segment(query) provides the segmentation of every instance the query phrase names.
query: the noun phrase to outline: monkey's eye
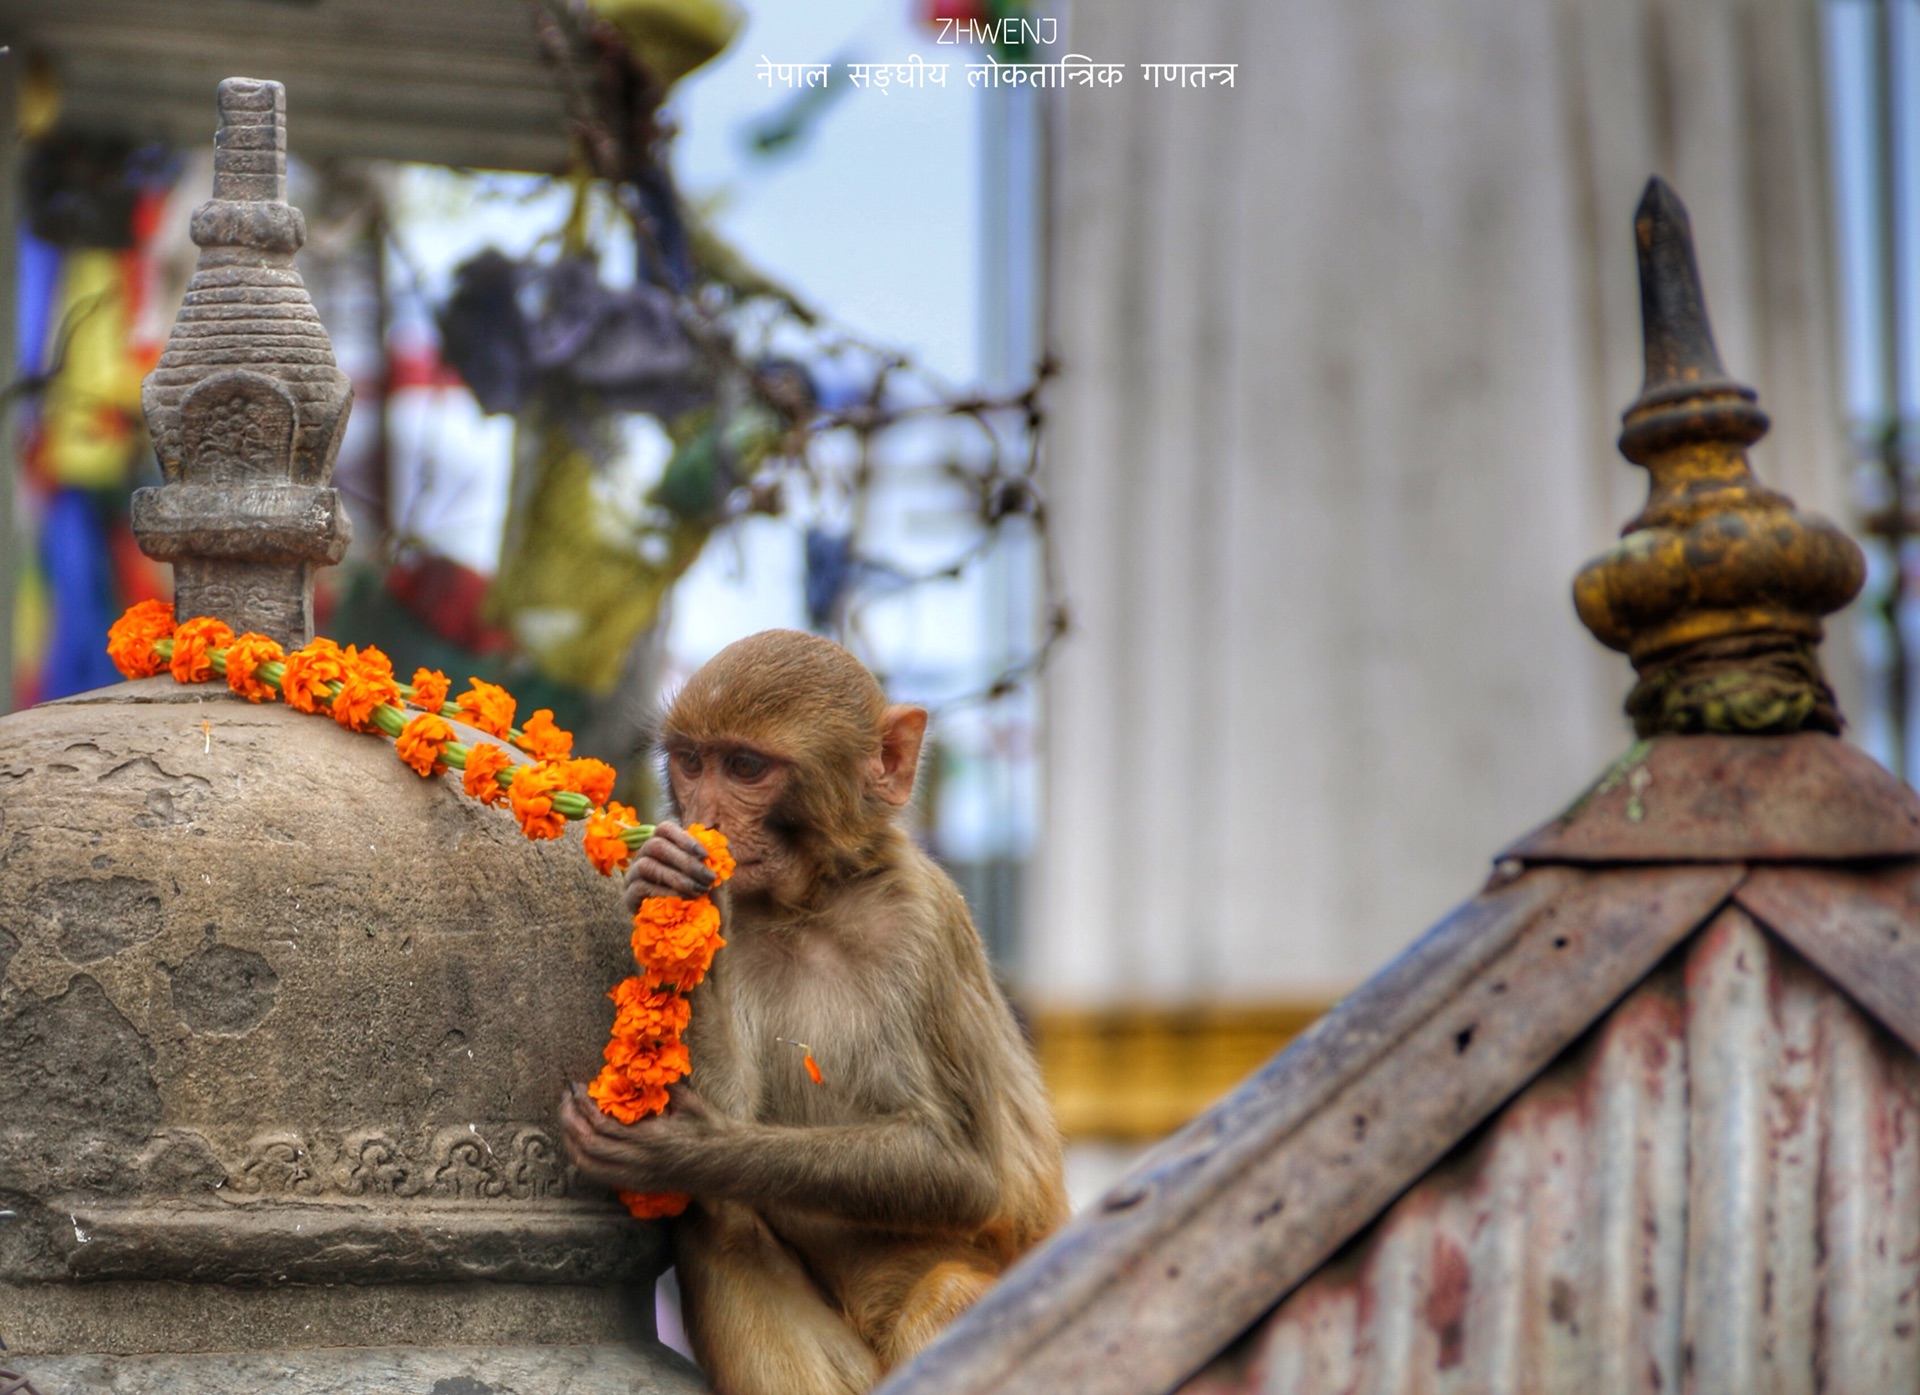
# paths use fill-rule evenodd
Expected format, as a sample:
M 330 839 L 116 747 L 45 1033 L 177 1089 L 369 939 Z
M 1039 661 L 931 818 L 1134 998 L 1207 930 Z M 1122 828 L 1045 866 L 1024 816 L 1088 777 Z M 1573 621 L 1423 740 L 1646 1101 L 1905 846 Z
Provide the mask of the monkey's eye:
M 754 753 L 745 751 L 737 751 L 729 754 L 726 760 L 726 772 L 735 779 L 749 782 L 756 781 L 764 776 L 770 767 L 770 762 L 765 758 Z
M 698 752 L 688 749 L 682 749 L 671 752 L 671 760 L 681 773 L 690 777 L 699 775 L 702 768 L 702 762 Z

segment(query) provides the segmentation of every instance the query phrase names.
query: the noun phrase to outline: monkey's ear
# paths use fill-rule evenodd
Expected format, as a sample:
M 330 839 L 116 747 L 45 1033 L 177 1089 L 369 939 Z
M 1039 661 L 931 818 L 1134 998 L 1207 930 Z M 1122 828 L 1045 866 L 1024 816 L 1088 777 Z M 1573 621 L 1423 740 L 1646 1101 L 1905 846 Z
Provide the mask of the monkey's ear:
M 896 806 L 904 806 L 912 795 L 922 743 L 928 722 L 928 714 L 924 709 L 908 705 L 892 705 L 885 710 L 881 719 L 881 747 L 879 768 L 875 778 L 876 790 L 885 801 Z

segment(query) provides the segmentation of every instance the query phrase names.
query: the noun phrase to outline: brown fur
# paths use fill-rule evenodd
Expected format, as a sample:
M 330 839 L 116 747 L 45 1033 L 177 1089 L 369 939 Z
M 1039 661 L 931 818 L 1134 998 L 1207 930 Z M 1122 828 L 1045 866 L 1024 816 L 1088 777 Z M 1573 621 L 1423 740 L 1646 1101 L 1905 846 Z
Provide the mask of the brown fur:
M 834 1395 L 861 1390 L 919 1349 L 1065 1214 L 1059 1142 L 1031 1056 L 994 981 L 958 889 L 897 827 L 926 717 L 916 709 L 888 707 L 875 680 L 843 649 L 812 636 L 770 631 L 731 646 L 693 677 L 673 704 L 662 732 L 677 814 L 725 830 L 743 864 L 735 885 L 720 892 L 727 944 L 692 1001 L 690 1086 L 667 1116 L 625 1128 L 567 1107 L 568 1147 L 587 1174 L 633 1190 L 690 1190 L 697 1200 L 674 1238 L 690 1338 L 719 1395 Z M 631 875 L 648 894 L 673 886 L 672 852 L 647 844 Z M 742 749 L 771 763 L 767 774 L 740 781 L 723 774 Z M 825 1082 L 808 1079 L 801 1050 L 778 1039 L 809 1043 Z

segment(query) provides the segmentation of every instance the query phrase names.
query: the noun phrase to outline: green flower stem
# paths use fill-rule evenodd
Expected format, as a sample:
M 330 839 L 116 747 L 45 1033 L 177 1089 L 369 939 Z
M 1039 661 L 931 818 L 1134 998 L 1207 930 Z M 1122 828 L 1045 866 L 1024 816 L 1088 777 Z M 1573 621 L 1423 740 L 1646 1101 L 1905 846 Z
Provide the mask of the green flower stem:
M 469 716 L 452 701 L 445 702 L 435 708 L 428 708 L 419 702 L 417 691 L 413 685 L 404 683 L 399 685 L 403 698 L 418 710 L 449 719 L 467 721 Z
M 387 703 L 376 704 L 371 714 L 372 725 L 389 737 L 398 739 L 410 718 L 404 709 Z M 584 795 L 571 791 L 557 791 L 552 797 L 552 808 L 570 820 L 583 820 L 593 813 L 595 808 Z M 279 692 L 283 687 L 286 667 L 283 661 L 270 661 L 257 666 L 253 676 Z M 463 743 L 450 742 L 443 748 L 442 758 L 449 767 L 465 771 L 471 747 Z M 625 830 L 621 836 L 629 847 L 636 847 L 654 832 L 652 824 Z M 227 675 L 227 649 L 209 649 L 210 663 L 216 674 Z M 175 643 L 170 637 L 154 642 L 155 655 L 170 664 Z M 344 685 L 339 682 L 329 682 L 319 691 L 320 702 L 329 707 Z M 438 715 L 463 721 L 469 716 L 452 701 L 441 705 Z M 513 786 L 517 767 L 509 767 L 497 773 L 496 782 L 505 790 Z M 525 737 L 522 729 L 512 727 L 505 741 L 515 745 Z M 399 687 L 403 700 L 412 701 L 415 689 L 403 683 Z
M 640 845 L 653 836 L 656 830 L 653 824 L 643 824 L 626 829 L 620 835 L 621 839 L 628 847 L 637 849 Z

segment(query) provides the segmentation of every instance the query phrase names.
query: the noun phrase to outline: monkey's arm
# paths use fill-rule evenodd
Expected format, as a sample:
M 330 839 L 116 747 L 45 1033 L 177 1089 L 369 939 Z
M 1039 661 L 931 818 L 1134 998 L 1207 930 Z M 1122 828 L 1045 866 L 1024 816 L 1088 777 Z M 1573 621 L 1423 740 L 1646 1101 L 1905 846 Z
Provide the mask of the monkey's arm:
M 846 1125 L 783 1126 L 729 1120 L 708 1109 L 694 1094 L 676 1086 L 674 1113 L 624 1126 L 603 1115 L 576 1085 L 563 1099 L 561 1117 L 566 1145 L 576 1165 L 592 1179 L 626 1191 L 680 1191 L 755 1204 L 777 1202 L 867 1223 L 921 1229 L 975 1229 L 993 1219 L 998 1209 L 997 1189 L 988 1160 L 963 1144 L 948 1141 L 932 1124 L 903 1115 Z

